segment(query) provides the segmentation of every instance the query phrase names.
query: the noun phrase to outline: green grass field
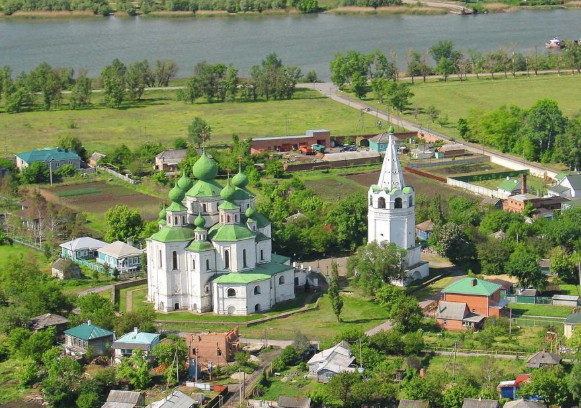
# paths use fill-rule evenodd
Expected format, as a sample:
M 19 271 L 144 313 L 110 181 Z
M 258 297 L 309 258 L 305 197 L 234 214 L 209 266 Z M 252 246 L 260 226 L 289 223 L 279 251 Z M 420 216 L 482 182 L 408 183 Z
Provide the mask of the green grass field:
M 98 103 L 102 95 L 94 94 L 94 105 L 91 109 L 73 110 L 37 111 L 14 114 L 2 114 L 3 119 L 0 125 L 0 137 L 8 152 L 15 153 L 37 148 L 55 145 L 60 135 L 72 135 L 80 138 L 89 152 L 96 150 L 106 152 L 123 142 L 131 148 L 146 142 L 160 142 L 169 148 L 176 137 L 187 137 L 187 127 L 197 115 L 206 120 L 212 127 L 212 143 L 229 142 L 232 134 L 237 134 L 242 138 L 304 134 L 305 130 L 322 128 L 329 129 L 333 135 L 347 135 L 373 132 L 373 122 L 368 121 L 366 130 L 360 125 L 360 112 L 330 100 L 313 90 L 298 89 L 293 100 L 261 102 L 205 103 L 187 104 L 176 100 L 175 91 L 149 91 L 144 94 L 144 101 L 136 105 L 119 109 L 105 108 Z
M 578 96 L 581 92 L 581 77 L 577 75 L 546 75 L 526 77 L 522 76 L 505 79 L 503 74 L 496 74 L 494 80 L 487 77 L 479 79 L 471 77 L 464 81 L 460 81 L 456 78 L 449 78 L 448 82 L 436 79 L 430 79 L 425 85 L 421 79 L 416 79 L 411 91 L 416 95 L 411 99 L 412 104 L 410 110 L 404 115 L 422 125 L 451 136 L 459 137 L 455 126 L 458 119 L 462 117 L 467 117 L 471 109 L 478 108 L 485 110 L 492 110 L 504 105 L 516 105 L 523 108 L 528 108 L 540 99 L 547 98 L 556 100 L 564 114 L 570 117 L 579 113 L 581 109 Z M 425 109 L 431 104 L 441 111 L 441 115 L 448 115 L 450 124 L 442 128 L 431 120 L 425 113 Z M 386 106 L 374 101 L 373 105 L 385 110 Z M 415 120 L 413 113 L 415 108 L 419 109 L 420 113 Z M 368 93 L 370 99 L 372 94 Z
M 510 303 L 510 306 L 512 309 L 513 316 L 517 317 L 534 316 L 559 317 L 567 317 L 573 311 L 573 307 L 561 306 L 546 305 L 532 304 L 522 304 Z
M 12 246 L 8 245 L 0 246 L 0 269 L 5 268 L 8 260 L 12 256 L 21 256 L 21 255 L 25 258 L 30 257 L 34 257 L 37 261 L 41 270 L 48 271 L 48 263 L 43 253 L 16 243 Z

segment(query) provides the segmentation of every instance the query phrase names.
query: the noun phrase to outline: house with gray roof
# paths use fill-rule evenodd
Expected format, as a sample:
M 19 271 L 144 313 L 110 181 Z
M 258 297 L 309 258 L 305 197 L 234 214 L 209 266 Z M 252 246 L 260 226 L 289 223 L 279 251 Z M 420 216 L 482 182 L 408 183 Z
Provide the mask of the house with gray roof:
M 279 408 L 311 408 L 311 398 L 305 397 L 295 397 L 279 396 L 278 401 L 277 399 L 277 404 Z
M 342 341 L 331 348 L 322 351 L 314 355 L 307 363 L 309 370 L 309 376 L 316 377 L 319 382 L 327 383 L 333 376 L 342 372 L 354 372 L 356 368 L 351 366 L 355 359 L 355 358 L 351 353 L 351 347 L 346 341 Z
M 65 336 L 65 353 L 68 355 L 82 355 L 86 353 L 89 346 L 95 354 L 101 354 L 114 342 L 115 338 L 114 333 L 95 325 L 94 326 L 90 320 L 87 323 L 83 323 L 73 328 L 69 329 L 64 332 Z
M 404 399 L 399 401 L 398 408 L 428 408 L 429 406 L 429 401 L 421 400 L 406 400 Z
M 581 312 L 577 312 L 579 313 L 573 313 L 568 316 L 564 322 L 564 336 L 568 339 L 572 337 L 574 331 L 577 330 L 577 326 L 581 325 Z
M 107 400 L 102 406 L 101 408 L 134 408 L 145 407 L 145 394 L 141 392 L 130 391 L 116 390 L 111 390 L 108 395 Z
M 120 362 L 122 357 L 127 357 L 132 355 L 133 351 L 139 349 L 143 351 L 146 356 L 149 356 L 152 350 L 160 341 L 160 334 L 156 333 L 151 333 L 141 332 L 136 328 L 131 332 L 126 334 L 117 339 L 111 346 L 114 351 L 116 362 Z
M 108 243 L 89 237 L 80 237 L 59 245 L 61 248 L 61 257 L 68 258 L 73 260 L 78 259 L 95 259 L 100 248 L 104 247 Z
M 163 399 L 152 403 L 147 406 L 147 408 L 191 408 L 196 405 L 196 401 L 184 393 L 178 390 L 174 390 L 171 394 L 167 396 Z
M 470 312 L 467 304 L 463 302 L 458 302 L 440 301 L 437 307 L 435 316 L 439 327 L 449 331 L 463 331 L 469 328 L 475 329 L 480 328 L 486 316 Z
M 462 408 L 498 408 L 499 404 L 497 400 L 491 400 L 479 398 L 477 399 L 466 398 L 463 402 Z
M 31 330 L 35 331 L 41 331 L 51 327 L 54 327 L 57 334 L 62 334 L 69 322 L 69 321 L 66 317 L 51 313 L 47 313 L 42 315 L 31 318 L 29 322 Z
M 562 177 L 557 183 L 557 184 L 548 188 L 547 191 L 548 195 L 553 197 L 556 196 L 567 198 L 576 198 L 581 197 L 581 174 L 567 174 Z
M 526 366 L 534 369 L 548 366 L 552 366 L 559 365 L 561 361 L 561 357 L 559 354 L 548 352 L 543 350 L 543 351 L 538 352 L 531 356 L 527 361 Z
M 53 262 L 51 266 L 51 275 L 56 278 L 62 280 L 80 278 L 81 272 L 80 267 L 73 262 L 69 259 L 59 258 Z
M 45 163 L 48 166 L 54 171 L 64 165 L 69 164 L 78 170 L 81 166 L 81 157 L 76 153 L 63 148 L 46 148 L 42 149 L 37 149 L 16 154 L 16 167 L 21 170 L 29 167 L 32 163 L 39 162 Z
M 141 269 L 141 257 L 144 251 L 142 250 L 120 241 L 116 241 L 110 244 L 107 244 L 98 249 L 96 261 L 101 264 L 105 265 L 122 273 L 125 273 Z
M 187 154 L 187 149 L 169 149 L 161 152 L 155 156 L 155 163 L 154 168 L 157 170 L 170 171 L 174 171 L 178 170 L 178 164 L 182 162 L 186 158 Z
M 545 405 L 543 403 L 535 401 L 519 399 L 520 400 L 510 401 L 506 403 L 505 403 L 503 408 L 545 408 Z

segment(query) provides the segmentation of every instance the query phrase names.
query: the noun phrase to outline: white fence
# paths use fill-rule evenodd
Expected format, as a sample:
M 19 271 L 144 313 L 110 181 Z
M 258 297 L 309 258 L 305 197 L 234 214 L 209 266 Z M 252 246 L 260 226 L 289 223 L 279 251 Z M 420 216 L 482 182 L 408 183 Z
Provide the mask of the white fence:
M 501 192 L 484 187 L 472 184 L 465 182 L 452 178 L 447 178 L 447 184 L 453 186 L 458 187 L 462 189 L 467 190 L 479 195 L 486 197 L 492 197 L 501 199 L 505 199 L 506 195 Z
M 489 162 L 490 158 L 486 156 L 481 156 L 467 159 L 450 160 L 434 159 L 433 161 L 420 163 L 416 163 L 412 161 L 408 164 L 408 167 L 415 168 L 435 167 L 442 166 L 450 166 L 455 165 L 476 163 L 483 162 Z

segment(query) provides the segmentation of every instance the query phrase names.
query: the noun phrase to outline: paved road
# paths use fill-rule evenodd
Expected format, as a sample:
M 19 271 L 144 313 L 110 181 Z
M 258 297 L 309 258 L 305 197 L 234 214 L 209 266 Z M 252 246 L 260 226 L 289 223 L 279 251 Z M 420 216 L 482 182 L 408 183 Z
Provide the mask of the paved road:
M 90 293 L 99 293 L 107 291 L 111 291 L 113 289 L 113 285 L 111 284 L 112 285 L 98 286 L 100 287 L 91 288 L 79 291 L 77 294 L 78 296 L 82 296 L 86 295 Z
M 359 100 L 353 99 L 339 92 L 339 88 L 332 83 L 327 82 L 325 83 L 308 83 L 298 84 L 297 86 L 316 90 L 333 100 L 344 104 L 359 110 L 362 112 L 392 123 L 396 123 L 410 131 L 419 132 L 441 139 L 450 143 L 455 143 L 463 145 L 466 150 L 475 153 L 498 158 L 512 162 L 518 167 L 523 168 L 530 168 L 540 174 L 546 173 L 549 177 L 553 177 L 558 173 L 552 169 L 511 156 L 490 150 L 480 145 L 474 144 L 464 141 L 453 140 L 447 136 L 435 131 L 421 126 L 399 116 L 382 111 Z

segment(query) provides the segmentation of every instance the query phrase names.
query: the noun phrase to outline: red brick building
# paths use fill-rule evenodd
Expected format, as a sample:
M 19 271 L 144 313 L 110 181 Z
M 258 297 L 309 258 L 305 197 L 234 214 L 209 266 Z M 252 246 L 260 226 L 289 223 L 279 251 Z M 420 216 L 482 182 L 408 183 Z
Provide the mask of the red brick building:
M 318 130 L 307 130 L 305 135 L 257 138 L 253 138 L 251 142 L 251 146 L 250 150 L 251 154 L 257 154 L 265 151 L 284 152 L 293 150 L 297 150 L 302 146 L 311 146 L 315 144 L 321 145 L 326 147 L 330 147 L 330 131 L 322 129 Z
M 189 333 L 184 335 L 190 359 L 198 359 L 198 364 L 206 364 L 210 362 L 214 365 L 221 365 L 233 359 L 235 353 L 240 350 L 238 326 L 227 332 L 219 333 L 212 332 L 202 333 Z
M 470 328 L 479 328 L 486 317 L 500 317 L 508 301 L 501 298 L 501 292 L 502 286 L 498 284 L 477 278 L 464 278 L 453 283 L 443 290 L 443 298 L 439 303 L 436 313 L 436 317 L 438 326 L 445 330 L 460 331 Z

